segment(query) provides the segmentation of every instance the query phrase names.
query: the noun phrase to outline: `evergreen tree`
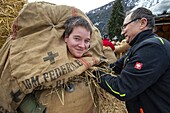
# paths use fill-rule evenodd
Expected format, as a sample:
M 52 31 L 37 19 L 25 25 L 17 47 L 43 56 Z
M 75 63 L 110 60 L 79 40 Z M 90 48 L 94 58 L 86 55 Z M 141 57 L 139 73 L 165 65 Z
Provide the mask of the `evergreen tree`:
M 108 34 L 110 38 L 111 39 L 116 36 L 117 36 L 118 40 L 122 40 L 123 38 L 121 35 L 121 27 L 123 23 L 125 15 L 124 14 L 123 6 L 122 4 L 122 0 L 115 0 L 115 1 L 112 7 L 112 12 L 110 18 L 108 22 Z

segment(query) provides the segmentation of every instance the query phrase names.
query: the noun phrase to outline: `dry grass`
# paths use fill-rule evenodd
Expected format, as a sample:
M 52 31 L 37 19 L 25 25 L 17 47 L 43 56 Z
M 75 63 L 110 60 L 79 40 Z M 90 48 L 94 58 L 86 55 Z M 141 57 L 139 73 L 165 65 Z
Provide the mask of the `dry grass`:
M 0 0 L 0 49 L 8 36 L 9 37 L 11 30 L 11 26 L 13 22 L 13 21 L 16 17 L 18 14 L 18 13 L 22 8 L 25 3 L 27 3 L 27 0 Z
M 119 100 L 115 97 L 114 96 L 109 94 L 110 93 L 106 93 L 106 97 L 100 98 L 99 101 L 99 109 L 100 113 L 128 113 L 126 109 L 125 102 Z

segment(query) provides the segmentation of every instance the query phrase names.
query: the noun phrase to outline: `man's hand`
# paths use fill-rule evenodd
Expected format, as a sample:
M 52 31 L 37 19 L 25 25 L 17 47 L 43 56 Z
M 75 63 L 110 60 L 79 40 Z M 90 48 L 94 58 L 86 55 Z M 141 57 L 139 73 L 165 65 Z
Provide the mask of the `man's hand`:
M 108 67 L 110 68 L 114 68 L 115 67 L 114 63 L 111 63 L 111 65 L 110 63 Z
M 111 64 L 110 63 L 108 67 L 112 70 L 110 71 L 114 71 L 115 74 L 120 74 L 122 69 L 114 65 L 116 64 L 112 63 Z
M 93 71 L 93 75 L 98 78 L 99 78 L 105 75 L 106 73 L 100 70 L 97 69 Z

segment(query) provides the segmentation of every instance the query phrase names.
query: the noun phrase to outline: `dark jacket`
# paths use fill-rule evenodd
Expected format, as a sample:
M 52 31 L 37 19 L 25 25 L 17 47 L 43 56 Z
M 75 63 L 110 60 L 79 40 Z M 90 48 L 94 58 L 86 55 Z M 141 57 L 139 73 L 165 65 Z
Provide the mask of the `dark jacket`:
M 116 97 L 121 100 L 126 101 L 126 106 L 129 113 L 140 113 L 140 108 L 142 108 L 144 112 L 145 113 L 170 113 L 170 42 L 165 39 L 161 38 L 154 34 L 153 34 L 151 30 L 146 30 L 137 35 L 134 39 L 130 44 L 132 46 L 125 56 L 123 57 L 115 63 L 111 65 L 112 69 L 121 74 L 116 77 L 111 76 L 108 74 L 104 75 L 106 76 L 101 77 L 102 83 L 101 81 L 100 86 L 104 88 L 107 91 Z

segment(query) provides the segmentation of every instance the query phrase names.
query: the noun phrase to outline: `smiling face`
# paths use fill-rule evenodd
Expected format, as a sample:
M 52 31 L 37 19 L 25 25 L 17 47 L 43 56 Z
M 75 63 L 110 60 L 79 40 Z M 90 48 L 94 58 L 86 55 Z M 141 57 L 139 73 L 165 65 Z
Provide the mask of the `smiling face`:
M 88 31 L 85 27 L 79 26 L 75 26 L 77 27 L 74 27 L 72 32 L 67 38 L 65 35 L 64 40 L 67 45 L 68 49 L 73 56 L 78 58 L 81 57 L 82 57 L 82 56 L 87 49 L 89 48 L 90 44 L 90 40 L 91 34 L 90 36 L 90 31 Z
M 129 14 L 125 19 L 124 21 L 122 30 L 121 34 L 125 36 L 127 44 L 128 43 L 130 43 L 135 37 L 139 32 L 141 32 L 139 19 L 134 19 L 132 22 L 131 18 L 131 14 Z
M 151 11 L 146 8 L 142 7 L 140 7 L 138 8 L 132 12 L 128 13 L 128 14 L 125 19 L 122 27 L 122 31 L 121 34 L 125 36 L 127 44 L 128 43 L 129 43 L 141 32 L 148 29 L 153 30 L 153 29 L 155 25 L 154 15 L 153 15 Z

